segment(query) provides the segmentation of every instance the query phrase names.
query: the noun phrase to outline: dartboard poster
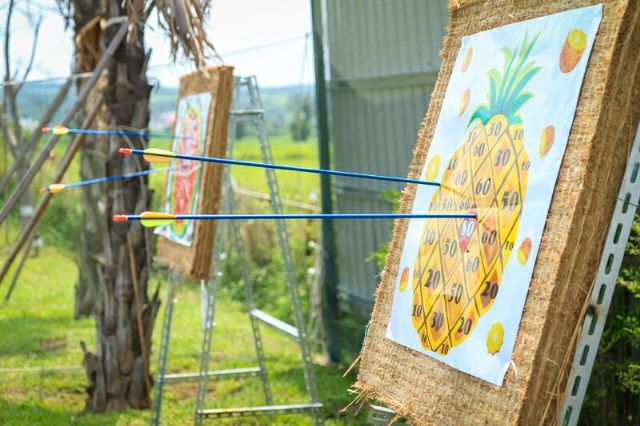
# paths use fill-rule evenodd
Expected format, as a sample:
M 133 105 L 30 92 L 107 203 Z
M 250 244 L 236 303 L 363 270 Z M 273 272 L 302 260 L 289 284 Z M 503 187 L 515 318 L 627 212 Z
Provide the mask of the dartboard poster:
M 500 386 L 508 369 L 554 188 L 564 154 L 589 56 L 602 16 L 602 5 L 568 11 L 508 25 L 464 37 L 448 84 L 432 142 L 422 173 L 422 179 L 442 182 L 439 187 L 419 186 L 411 211 L 436 213 L 477 212 L 477 219 L 412 219 L 409 225 L 395 282 L 392 310 L 385 336 L 395 342 L 443 362 L 459 370 Z
M 181 76 L 176 109 L 176 118 L 173 129 L 172 151 L 180 154 L 216 157 L 224 157 L 226 153 L 228 127 L 233 89 L 233 68 L 228 66 L 216 66 L 202 69 Z M 218 212 L 221 198 L 223 169 L 222 165 L 209 163 L 201 164 L 191 161 L 175 160 L 167 176 L 162 199 L 162 211 L 175 214 L 198 214 L 205 213 L 214 214 Z M 216 221 L 177 221 L 170 225 L 158 228 L 157 253 L 156 259 L 161 263 L 178 271 L 192 279 L 201 280 L 209 277 L 216 225 Z
M 200 156 L 205 154 L 205 142 L 209 109 L 212 99 L 212 93 L 206 92 L 180 98 L 178 103 L 172 151 L 179 154 Z M 196 214 L 199 196 L 201 169 L 198 162 L 182 160 L 177 160 L 174 165 L 177 166 L 169 171 L 165 188 L 165 203 L 163 211 L 175 214 Z M 194 233 L 194 221 L 176 221 L 169 225 L 157 228 L 156 233 L 176 243 L 191 247 Z

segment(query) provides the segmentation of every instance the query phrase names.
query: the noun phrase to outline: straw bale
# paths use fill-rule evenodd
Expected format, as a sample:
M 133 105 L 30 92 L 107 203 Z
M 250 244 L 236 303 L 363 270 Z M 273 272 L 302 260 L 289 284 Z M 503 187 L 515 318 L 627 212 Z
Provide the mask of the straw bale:
M 512 364 L 501 388 L 454 369 L 436 360 L 399 345 L 384 337 L 390 316 L 395 281 L 408 224 L 406 220 L 396 221 L 385 269 L 376 293 L 376 301 L 361 355 L 360 371 L 354 387 L 359 394 L 357 399 L 376 399 L 417 424 L 556 424 L 578 336 L 594 281 L 598 262 L 640 114 L 640 54 L 640 2 L 636 0 L 557 0 L 451 0 L 449 25 L 442 52 L 443 63 L 417 143 L 408 176 L 418 178 L 425 162 L 446 89 L 461 41 L 461 37 L 508 24 L 599 3 L 604 3 L 603 16 L 586 73 L 566 151 L 557 181 L 515 345 Z M 410 212 L 415 195 L 415 186 L 409 185 L 402 194 L 401 212 Z

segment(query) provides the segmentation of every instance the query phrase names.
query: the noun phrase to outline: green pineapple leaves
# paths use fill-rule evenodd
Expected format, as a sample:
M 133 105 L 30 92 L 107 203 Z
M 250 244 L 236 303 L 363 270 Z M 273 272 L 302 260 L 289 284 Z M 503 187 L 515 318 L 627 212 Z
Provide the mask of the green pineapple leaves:
M 523 105 L 533 97 L 532 93 L 524 91 L 525 85 L 543 68 L 535 65 L 535 61 L 526 61 L 539 37 L 540 32 L 529 43 L 527 33 L 520 47 L 512 50 L 506 47 L 500 50 L 504 57 L 504 73 L 492 68 L 487 74 L 489 78 L 489 91 L 486 104 L 479 105 L 470 118 L 467 127 L 471 125 L 476 119 L 480 119 L 486 125 L 490 118 L 498 114 L 504 114 L 510 124 L 522 123 L 522 119 L 517 113 Z
M 471 117 L 467 126 L 468 127 L 470 126 L 472 122 L 476 119 L 480 119 L 481 120 L 483 124 L 487 124 L 493 114 L 491 112 L 485 105 L 480 105 L 473 113 Z

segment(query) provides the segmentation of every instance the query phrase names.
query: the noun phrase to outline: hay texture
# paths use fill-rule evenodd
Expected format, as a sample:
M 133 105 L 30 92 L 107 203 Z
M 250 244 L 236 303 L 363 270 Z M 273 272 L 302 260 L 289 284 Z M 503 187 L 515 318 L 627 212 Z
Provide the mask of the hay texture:
M 212 98 L 208 113 L 204 152 L 201 155 L 217 157 L 225 157 L 226 153 L 229 116 L 233 90 L 233 68 L 225 66 L 220 66 L 194 72 L 181 77 L 178 98 L 189 96 L 205 92 L 211 92 Z M 162 263 L 194 279 L 207 279 L 209 275 L 216 227 L 216 221 L 196 221 L 191 247 L 176 243 L 162 236 L 159 237 L 157 247 L 157 260 Z M 199 197 L 196 212 L 204 214 L 215 214 L 219 209 L 221 198 L 223 168 L 222 164 L 202 163 L 201 183 L 199 190 Z M 163 200 L 163 206 L 166 201 L 166 194 Z M 174 134 L 178 131 L 174 128 Z
M 394 286 L 409 221 L 397 221 L 361 356 L 360 370 L 355 388 L 358 392 L 357 402 L 367 399 L 378 400 L 417 424 L 552 424 L 557 423 L 579 329 L 582 323 L 610 219 L 640 113 L 640 54 L 640 2 L 636 0 L 573 1 L 523 0 L 451 0 L 450 5 L 450 22 L 442 53 L 443 63 L 417 143 L 409 173 L 410 178 L 420 178 L 462 37 L 508 24 L 599 3 L 604 5 L 603 16 L 586 72 L 566 150 L 554 192 L 513 353 L 513 362 L 505 377 L 504 385 L 499 387 L 461 372 L 434 359 L 399 345 L 385 338 L 393 300 Z M 401 212 L 411 212 L 416 188 L 410 184 L 402 194 Z

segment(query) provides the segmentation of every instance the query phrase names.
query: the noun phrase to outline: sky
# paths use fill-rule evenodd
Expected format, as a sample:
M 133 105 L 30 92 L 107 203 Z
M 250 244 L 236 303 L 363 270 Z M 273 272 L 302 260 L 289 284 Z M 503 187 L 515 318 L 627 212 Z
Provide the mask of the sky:
M 237 75 L 256 75 L 261 86 L 268 87 L 291 85 L 303 83 L 310 84 L 313 80 L 313 62 L 309 0 L 212 0 L 209 19 L 206 26 L 211 40 L 226 64 L 235 66 Z M 32 0 L 28 2 L 17 1 L 18 12 L 14 12 L 11 24 L 11 47 L 10 52 L 13 69 L 21 76 L 27 64 L 33 40 L 33 26 L 24 15 L 29 12 L 43 18 L 33 69 L 28 80 L 67 76 L 71 68 L 73 53 L 72 37 L 74 31 L 70 28 L 65 30 L 65 23 L 53 0 Z M 155 14 L 150 18 L 146 33 L 146 45 L 153 50 L 148 75 L 152 82 L 158 82 L 165 87 L 177 87 L 179 74 L 193 70 L 193 66 L 183 61 L 177 64 L 171 64 L 170 47 L 157 26 L 157 18 Z M 0 21 L 4 27 L 7 9 L 7 0 L 0 0 Z M 4 58 L 2 71 L 4 75 Z

